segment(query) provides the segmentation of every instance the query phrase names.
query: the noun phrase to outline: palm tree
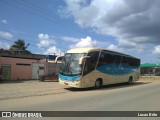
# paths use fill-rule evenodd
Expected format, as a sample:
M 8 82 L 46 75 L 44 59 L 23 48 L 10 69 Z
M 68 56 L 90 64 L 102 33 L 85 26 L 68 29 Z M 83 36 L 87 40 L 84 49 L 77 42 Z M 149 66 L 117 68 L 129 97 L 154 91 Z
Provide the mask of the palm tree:
M 26 50 L 29 44 L 28 43 L 26 47 L 25 45 L 25 41 L 21 39 L 19 39 L 16 41 L 15 42 L 10 48 L 10 50 L 15 51 L 24 52 L 28 52 L 31 53 L 27 50 Z

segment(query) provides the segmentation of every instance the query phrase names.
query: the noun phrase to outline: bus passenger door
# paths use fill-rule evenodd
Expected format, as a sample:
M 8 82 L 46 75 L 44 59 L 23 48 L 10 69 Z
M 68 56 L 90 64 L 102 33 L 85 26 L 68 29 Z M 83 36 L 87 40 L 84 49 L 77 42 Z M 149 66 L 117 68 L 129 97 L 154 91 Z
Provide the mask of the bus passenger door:
M 90 56 L 90 58 L 86 59 L 84 67 L 83 74 L 85 80 L 85 84 L 87 84 L 87 87 L 91 87 L 94 86 L 95 82 L 97 76 L 94 75 L 94 71 L 96 66 L 99 54 L 99 52 L 92 52 L 90 53 L 86 56 Z

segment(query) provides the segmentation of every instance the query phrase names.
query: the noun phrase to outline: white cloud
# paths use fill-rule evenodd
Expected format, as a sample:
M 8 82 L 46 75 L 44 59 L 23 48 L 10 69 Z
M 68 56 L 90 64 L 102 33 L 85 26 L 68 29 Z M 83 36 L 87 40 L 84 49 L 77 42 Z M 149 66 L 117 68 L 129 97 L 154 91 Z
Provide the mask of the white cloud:
M 4 41 L 6 38 L 6 40 L 10 40 L 14 37 L 13 36 L 12 34 L 8 32 L 0 31 L 0 40 L 2 39 Z M 9 49 L 11 45 L 9 43 L 5 42 L 4 42 L 0 41 L 0 47 L 1 48 L 5 49 Z
M 13 38 L 13 35 L 12 34 L 8 32 L 0 31 L 0 37 L 2 38 L 9 39 Z
M 79 39 L 72 37 L 68 37 L 66 36 L 62 38 L 64 41 L 71 42 L 78 42 L 79 40 Z
M 153 53 L 159 55 L 160 55 L 160 45 L 156 46 L 155 47 Z
M 47 34 L 38 34 L 39 41 L 40 41 L 37 45 L 40 47 L 47 47 L 55 44 L 55 41 L 52 36 L 50 36 Z
M 66 42 L 74 43 L 72 45 L 71 44 L 69 48 L 82 47 L 96 47 L 105 48 L 112 43 L 106 41 L 94 40 L 89 36 L 88 36 L 85 38 L 77 38 L 65 36 L 66 37 L 61 38 Z
M 132 42 L 122 39 L 121 38 L 118 42 L 118 45 L 121 47 L 131 49 L 136 47 L 138 45 L 136 43 Z
M 66 6 L 64 6 L 65 9 L 67 14 L 74 17 L 75 21 L 79 26 L 84 27 L 89 27 L 93 29 L 97 32 L 101 34 L 108 35 L 110 35 L 116 38 L 118 44 L 116 45 L 119 47 L 128 48 L 139 51 L 143 49 L 142 44 L 143 46 L 148 45 L 145 43 L 153 44 L 155 45 L 160 44 L 160 39 L 159 41 L 160 35 L 159 33 L 160 29 L 160 18 L 159 14 L 160 8 L 160 1 L 158 0 L 143 0 L 139 1 L 131 0 L 94 0 L 90 1 L 84 0 L 66 0 Z M 81 44 L 77 44 L 77 46 L 81 46 Z M 138 49 L 137 47 L 138 44 Z
M 53 46 L 49 48 L 44 52 L 44 54 L 48 54 L 55 55 L 53 54 L 57 55 L 60 55 L 61 54 L 61 50 L 56 47 L 57 46 Z
M 4 24 L 8 24 L 8 21 L 4 19 L 1 19 L 0 22 Z
M 47 49 L 45 50 L 44 50 L 43 54 L 48 54 L 55 55 L 53 54 L 57 55 L 61 55 L 62 53 L 60 49 L 59 50 L 56 46 L 55 47 L 56 43 L 53 36 L 46 34 L 38 34 L 39 43 L 37 44 L 40 48 Z
M 106 48 L 108 49 L 118 51 L 119 49 L 117 48 L 119 47 L 113 44 L 110 45 Z
M 70 48 L 83 47 L 96 47 L 97 43 L 96 45 L 96 40 L 92 40 L 92 38 L 88 36 L 86 38 L 82 38 L 76 43 L 70 46 Z
M 7 43 L 1 42 L 0 40 L 0 48 L 7 49 L 9 49 L 11 45 Z

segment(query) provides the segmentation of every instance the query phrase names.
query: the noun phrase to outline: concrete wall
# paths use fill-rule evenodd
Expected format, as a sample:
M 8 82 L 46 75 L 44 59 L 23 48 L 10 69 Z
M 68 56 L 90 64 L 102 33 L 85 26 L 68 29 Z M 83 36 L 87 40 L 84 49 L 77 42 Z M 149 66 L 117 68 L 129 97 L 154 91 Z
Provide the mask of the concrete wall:
M 42 61 L 32 59 L 28 59 L 14 58 L 4 57 L 0 57 L 0 67 L 2 67 L 6 65 L 12 66 L 11 67 L 11 74 L 10 78 L 11 80 L 24 79 L 32 79 L 32 63 L 42 63 L 46 64 Z

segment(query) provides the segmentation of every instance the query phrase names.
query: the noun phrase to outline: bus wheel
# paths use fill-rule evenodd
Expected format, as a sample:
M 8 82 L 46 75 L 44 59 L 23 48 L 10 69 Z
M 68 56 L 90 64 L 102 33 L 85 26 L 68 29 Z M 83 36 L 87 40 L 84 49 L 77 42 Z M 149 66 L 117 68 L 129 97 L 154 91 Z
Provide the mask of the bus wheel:
M 101 88 L 102 86 L 102 80 L 101 79 L 97 79 L 95 83 L 95 88 Z
M 131 85 L 133 82 L 132 77 L 129 77 L 128 84 L 129 85 Z

